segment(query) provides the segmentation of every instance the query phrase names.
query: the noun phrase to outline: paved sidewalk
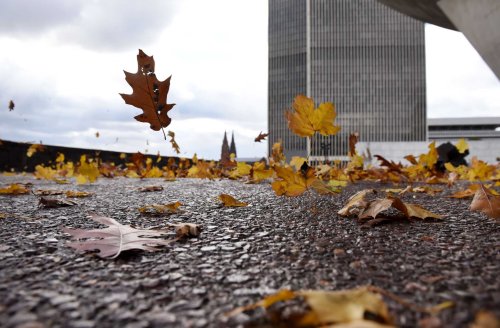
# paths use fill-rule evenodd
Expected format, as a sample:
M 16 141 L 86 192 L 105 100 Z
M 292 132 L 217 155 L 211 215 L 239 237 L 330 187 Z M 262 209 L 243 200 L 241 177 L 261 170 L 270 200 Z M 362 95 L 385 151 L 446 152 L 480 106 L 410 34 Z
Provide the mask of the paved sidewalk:
M 158 179 L 100 179 L 92 185 L 60 185 L 47 181 L 18 176 L 0 176 L 0 186 L 15 182 L 32 182 L 34 189 L 53 189 L 91 191 L 93 196 L 76 200 L 79 206 L 41 210 L 36 195 L 0 196 L 0 213 L 9 213 L 0 222 L 0 321 L 4 327 L 178 327 L 265 326 L 263 311 L 258 310 L 228 319 L 223 314 L 239 306 L 254 303 L 264 296 L 282 288 L 339 290 L 368 284 L 383 288 L 417 305 L 430 306 L 449 300 L 457 303 L 454 308 L 443 310 L 438 316 L 444 327 L 468 327 L 478 310 L 493 310 L 500 317 L 500 225 L 482 214 L 468 210 L 469 201 L 422 194 L 407 194 L 401 199 L 420 204 L 446 218 L 442 221 L 398 221 L 367 228 L 361 227 L 356 220 L 337 216 L 337 212 L 355 191 L 366 188 L 367 184 L 350 185 L 339 196 L 321 196 L 311 193 L 295 198 L 276 197 L 268 184 L 250 185 L 228 180 L 217 181 L 186 179 L 169 182 Z M 61 232 L 61 227 L 96 228 L 100 226 L 85 217 L 90 212 L 112 217 L 121 223 L 147 227 L 179 222 L 202 224 L 203 230 L 199 238 L 177 242 L 154 253 L 136 252 L 124 254 L 115 260 L 105 260 L 89 254 L 80 254 L 65 245 L 70 236 Z M 410 310 L 395 302 L 386 300 L 399 327 L 416 327 L 419 321 L 428 315 Z M 164 217 L 148 217 L 140 214 L 136 208 L 151 203 L 169 203 L 181 201 L 183 212 Z M 249 207 L 221 208 L 216 198 L 221 193 L 227 193 L 249 203 Z M 163 191 L 143 193 L 136 190 L 145 185 L 162 185 Z M 369 185 L 380 189 L 391 186 Z

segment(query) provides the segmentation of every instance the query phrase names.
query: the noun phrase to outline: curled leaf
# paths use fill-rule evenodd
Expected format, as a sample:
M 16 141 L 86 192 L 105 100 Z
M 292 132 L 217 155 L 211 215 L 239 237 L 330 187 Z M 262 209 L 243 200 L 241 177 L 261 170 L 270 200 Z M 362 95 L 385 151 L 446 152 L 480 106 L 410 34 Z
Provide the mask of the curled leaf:
M 178 202 L 161 205 L 157 204 L 147 205 L 139 208 L 138 210 L 143 214 L 154 215 L 169 214 L 173 214 L 178 212 L 178 208 L 183 204 L 181 202 L 177 201 Z
M 244 207 L 248 205 L 248 203 L 242 202 L 229 195 L 225 194 L 221 194 L 220 193 L 219 198 L 222 202 L 224 207 Z
M 180 154 L 180 148 L 175 139 L 175 133 L 172 131 L 168 131 L 168 135 L 170 138 L 170 142 L 172 146 L 172 147 L 177 154 Z
M 39 201 L 39 205 L 44 207 L 46 208 L 50 208 L 65 207 L 77 205 L 77 203 L 73 201 L 69 200 L 64 200 L 44 197 L 42 196 Z
M 148 186 L 142 187 L 138 189 L 141 192 L 149 192 L 162 191 L 163 189 L 163 187 L 161 186 L 157 186 L 151 185 L 153 186 Z
M 496 219 L 500 219 L 500 196 L 493 195 L 492 193 L 481 184 L 479 188 L 476 192 L 469 208 L 474 211 L 480 211 L 492 218 Z
M 262 142 L 260 141 L 265 140 L 265 138 L 269 135 L 268 133 L 264 133 L 260 132 L 258 136 L 253 140 L 256 142 Z

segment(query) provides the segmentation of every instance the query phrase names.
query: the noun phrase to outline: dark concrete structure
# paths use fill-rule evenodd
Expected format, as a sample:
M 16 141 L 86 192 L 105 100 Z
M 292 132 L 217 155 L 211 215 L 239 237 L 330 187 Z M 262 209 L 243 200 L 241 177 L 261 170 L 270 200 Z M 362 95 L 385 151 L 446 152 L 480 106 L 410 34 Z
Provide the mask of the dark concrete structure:
M 329 137 L 315 136 L 312 140 L 310 151 L 312 159 L 334 158 L 348 155 L 348 137 L 350 133 L 359 132 L 361 141 L 426 141 L 426 131 L 425 36 L 423 23 L 392 10 L 374 0 L 269 0 L 269 83 L 268 104 L 269 126 L 269 146 L 282 139 L 286 157 L 308 155 L 306 139 L 295 136 L 287 128 L 284 111 L 291 106 L 294 97 L 298 94 L 305 94 L 313 98 L 317 104 L 327 101 L 334 102 L 338 115 L 337 122 L 343 129 L 338 135 Z

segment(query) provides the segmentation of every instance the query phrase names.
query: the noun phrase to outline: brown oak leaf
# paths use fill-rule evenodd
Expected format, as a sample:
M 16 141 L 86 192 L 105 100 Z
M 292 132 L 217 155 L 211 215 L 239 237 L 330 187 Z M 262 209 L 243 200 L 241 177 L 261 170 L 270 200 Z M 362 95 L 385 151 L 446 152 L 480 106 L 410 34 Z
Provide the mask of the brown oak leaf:
M 9 107 L 9 111 L 10 111 L 14 110 L 15 106 L 14 102 L 12 101 L 14 100 L 10 100 L 9 102 L 8 109 Z
M 265 140 L 265 138 L 269 135 L 268 133 L 264 133 L 260 132 L 258 136 L 256 137 L 254 141 L 257 142 L 262 142 L 260 141 Z
M 126 103 L 141 109 L 143 113 L 134 117 L 137 121 L 150 123 L 150 129 L 157 131 L 169 125 L 171 120 L 167 113 L 173 108 L 175 104 L 167 104 L 167 96 L 170 85 L 170 77 L 163 81 L 159 81 L 155 74 L 155 64 L 153 56 L 149 56 L 139 49 L 139 54 L 137 55 L 138 69 L 135 74 L 124 71 L 127 81 L 133 90 L 133 94 L 120 94 Z

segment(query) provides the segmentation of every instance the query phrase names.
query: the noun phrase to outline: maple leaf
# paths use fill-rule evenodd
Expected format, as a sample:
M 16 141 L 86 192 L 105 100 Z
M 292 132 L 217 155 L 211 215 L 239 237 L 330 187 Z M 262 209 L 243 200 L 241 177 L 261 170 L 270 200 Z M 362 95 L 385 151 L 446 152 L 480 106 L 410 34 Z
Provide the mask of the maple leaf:
M 92 183 L 96 181 L 100 174 L 97 163 L 89 161 L 87 161 L 86 156 L 87 155 L 82 155 L 80 158 L 80 163 L 78 169 L 78 174 L 76 178 L 76 180 L 77 184 Z
M 306 170 L 300 170 L 296 172 L 290 167 L 282 167 L 276 164 L 273 168 L 277 175 L 280 180 L 275 181 L 271 184 L 272 188 L 278 196 L 285 195 L 291 197 L 299 196 L 307 190 L 316 179 L 314 175 L 314 168 L 309 168 L 305 162 L 303 166 Z
M 235 169 L 231 171 L 229 177 L 232 179 L 236 179 L 240 178 L 244 176 L 250 175 L 251 169 L 252 171 L 252 166 L 244 162 L 237 162 L 237 165 Z
M 283 290 L 266 297 L 257 303 L 241 307 L 230 312 L 225 316 L 233 316 L 242 312 L 258 308 L 259 307 L 266 309 L 277 303 L 302 298 L 308 306 L 307 311 L 299 313 L 293 316 L 294 322 L 289 324 L 295 327 L 312 327 L 327 326 L 336 327 L 338 323 L 340 327 L 361 327 L 374 328 L 391 327 L 392 319 L 389 314 L 387 306 L 384 302 L 380 294 L 372 292 L 366 287 L 360 287 L 355 289 L 335 291 L 309 290 L 301 290 L 297 291 Z M 376 318 L 376 321 L 365 319 L 366 317 Z M 276 319 L 280 319 L 280 313 L 275 314 Z
M 10 100 L 9 102 L 8 109 L 9 107 L 9 111 L 10 111 L 14 110 L 15 106 L 14 102 L 12 101 L 14 100 Z
M 268 133 L 264 133 L 260 132 L 258 136 L 253 140 L 256 142 L 262 142 L 260 141 L 265 140 L 265 138 L 269 135 Z
M 203 179 L 207 178 L 209 179 L 213 179 L 214 177 L 213 173 L 211 171 L 214 165 L 214 163 L 202 161 L 203 160 L 198 160 L 197 163 L 188 170 L 188 177 L 194 177 Z
M 172 131 L 168 131 L 168 135 L 171 139 L 170 138 L 170 142 L 172 146 L 172 147 L 177 154 L 180 154 L 180 148 L 176 141 L 175 140 L 175 133 Z
M 494 195 L 489 191 L 481 184 L 475 194 L 470 206 L 470 209 L 474 211 L 480 211 L 492 218 L 496 219 L 500 219 L 500 196 Z
M 340 131 L 340 127 L 332 125 L 336 115 L 334 105 L 330 102 L 321 103 L 317 109 L 314 109 L 314 100 L 303 95 L 299 95 L 295 97 L 293 104 L 293 111 L 289 111 L 285 112 L 285 116 L 288 122 L 289 129 L 296 134 L 303 137 L 311 137 L 315 132 L 319 132 L 322 136 L 334 135 Z
M 150 129 L 157 131 L 166 127 L 170 124 L 171 120 L 168 116 L 168 112 L 173 108 L 175 104 L 167 104 L 167 95 L 169 90 L 171 76 L 163 81 L 159 81 L 154 73 L 155 67 L 153 56 L 149 56 L 139 49 L 139 54 L 137 55 L 138 69 L 135 74 L 124 71 L 127 81 L 133 90 L 133 94 L 120 94 L 126 103 L 141 109 L 143 113 L 134 117 L 137 121 L 150 123 Z M 165 139 L 167 138 L 163 131 Z
M 466 152 L 465 151 L 469 149 L 469 145 L 468 144 L 465 140 L 466 139 L 461 138 L 457 143 L 455 146 L 457 148 L 458 152 L 462 154 Z
M 10 185 L 9 186 L 4 188 L 0 188 L 0 194 L 13 195 L 17 195 L 26 194 L 30 192 L 31 191 L 24 186 L 20 184 L 15 183 Z
M 273 170 L 266 167 L 266 163 L 261 161 L 257 162 L 255 162 L 252 167 L 250 174 L 252 179 L 252 181 L 257 182 L 270 178 L 273 174 Z
M 243 207 L 248 206 L 248 203 L 242 202 L 229 195 L 225 194 L 221 194 L 217 197 L 222 201 L 224 207 Z
M 108 228 L 88 230 L 81 229 L 63 228 L 63 231 L 70 234 L 75 241 L 68 242 L 68 246 L 80 251 L 86 251 L 99 250 L 98 256 L 104 258 L 115 258 L 119 256 L 122 251 L 137 249 L 151 252 L 156 251 L 158 246 L 162 246 L 169 245 L 172 241 L 156 239 L 150 237 L 160 237 L 166 235 L 167 231 L 150 229 L 150 230 L 133 228 L 128 225 L 123 225 L 111 218 L 91 214 L 90 219 L 107 226 Z

